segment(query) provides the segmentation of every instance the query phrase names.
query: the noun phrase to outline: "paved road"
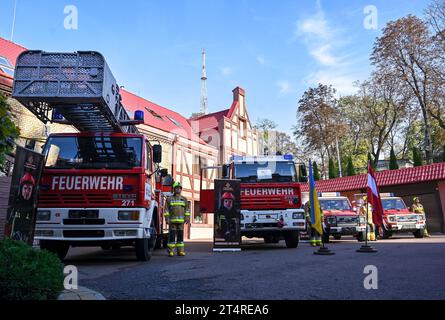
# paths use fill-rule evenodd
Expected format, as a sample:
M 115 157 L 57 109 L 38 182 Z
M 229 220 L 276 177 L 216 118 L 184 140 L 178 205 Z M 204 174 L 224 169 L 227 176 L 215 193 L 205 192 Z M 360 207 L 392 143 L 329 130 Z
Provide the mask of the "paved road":
M 372 244 L 379 252 L 373 254 L 355 253 L 360 244 L 351 239 L 336 241 L 328 246 L 337 254 L 333 256 L 316 256 L 308 243 L 300 243 L 299 249 L 287 249 L 283 242 L 267 246 L 260 241 L 249 241 L 240 253 L 211 253 L 212 245 L 208 242 L 193 242 L 187 244 L 187 257 L 168 258 L 163 250 L 156 251 L 150 262 L 146 263 L 136 262 L 132 249 L 123 249 L 118 252 L 106 252 L 93 248 L 75 248 L 71 250 L 66 263 L 76 265 L 79 269 L 79 284 L 100 292 L 108 299 L 299 299 L 445 299 L 445 235 L 437 235 L 427 239 L 415 239 L 411 237 L 400 237 L 393 239 L 380 241 Z M 366 265 L 375 265 L 378 269 L 378 290 L 364 290 L 363 281 L 366 276 L 363 272 Z

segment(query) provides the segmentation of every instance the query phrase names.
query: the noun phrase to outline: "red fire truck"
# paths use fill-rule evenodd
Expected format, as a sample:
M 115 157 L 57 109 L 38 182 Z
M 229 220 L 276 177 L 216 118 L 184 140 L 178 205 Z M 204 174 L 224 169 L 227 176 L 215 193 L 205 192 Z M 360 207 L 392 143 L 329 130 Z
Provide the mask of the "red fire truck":
M 406 205 L 402 198 L 394 196 L 393 192 L 381 195 L 382 206 L 384 211 L 383 221 L 383 225 L 379 227 L 378 232 L 380 238 L 386 239 L 390 237 L 395 233 L 412 233 L 417 238 L 423 238 L 426 221 L 425 215 L 411 212 L 409 208 Z
M 323 211 L 326 228 L 325 232 L 323 234 L 323 240 L 325 243 L 329 242 L 329 237 L 332 236 L 337 240 L 341 239 L 342 235 L 351 235 L 357 238 L 358 241 L 364 241 L 365 238 L 366 222 L 364 217 L 359 215 L 356 210 L 352 207 L 347 197 L 342 196 L 338 193 L 334 192 L 335 193 L 322 193 L 319 198 L 320 206 Z
M 234 156 L 230 164 L 223 166 L 222 178 L 241 180 L 241 220 L 240 225 L 241 235 L 250 238 L 264 238 L 265 243 L 277 243 L 284 238 L 287 248 L 297 248 L 299 241 L 299 232 L 305 230 L 306 226 L 302 204 L 301 191 L 299 182 L 304 180 L 303 176 L 299 177 L 299 172 L 306 172 L 303 165 L 297 169 L 292 155 L 284 155 L 280 156 L 260 156 L 256 157 Z M 201 190 L 201 213 L 214 213 L 214 190 Z
M 139 134 L 135 125 L 143 122 L 144 114 L 137 110 L 132 121 L 122 105 L 118 86 L 103 56 L 97 52 L 49 53 L 38 51 L 26 51 L 18 57 L 15 74 L 13 96 L 45 123 L 51 122 L 71 124 L 80 132 L 76 133 L 53 134 L 49 136 L 43 150 L 46 157 L 46 164 L 41 181 L 35 237 L 40 243 L 41 248 L 54 252 L 63 260 L 71 246 L 99 246 L 105 249 L 134 245 L 138 261 L 148 261 L 155 246 L 160 246 L 163 237 L 162 194 L 155 186 L 155 179 L 160 170 L 162 150 L 160 144 L 152 145 L 143 134 Z

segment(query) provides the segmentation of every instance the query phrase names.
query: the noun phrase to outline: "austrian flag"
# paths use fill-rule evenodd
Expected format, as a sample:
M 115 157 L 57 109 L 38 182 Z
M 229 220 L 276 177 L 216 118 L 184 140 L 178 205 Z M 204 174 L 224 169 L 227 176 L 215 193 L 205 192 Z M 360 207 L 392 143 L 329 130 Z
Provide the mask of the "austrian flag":
M 376 181 L 371 162 L 368 162 L 368 172 L 367 179 L 368 177 L 367 188 L 367 195 L 368 203 L 372 206 L 372 210 L 373 222 L 377 227 L 383 224 L 383 211 L 382 204 L 378 187 Z

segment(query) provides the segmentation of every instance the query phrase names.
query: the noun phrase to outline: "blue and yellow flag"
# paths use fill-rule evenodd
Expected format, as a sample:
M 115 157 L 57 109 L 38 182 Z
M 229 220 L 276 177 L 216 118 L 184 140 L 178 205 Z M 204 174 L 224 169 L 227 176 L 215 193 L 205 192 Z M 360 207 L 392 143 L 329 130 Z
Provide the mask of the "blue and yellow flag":
M 323 233 L 322 220 L 321 215 L 322 217 L 320 205 L 318 198 L 318 195 L 316 190 L 314 177 L 313 174 L 312 162 L 310 159 L 309 164 L 309 189 L 310 205 L 310 209 L 312 228 L 314 228 L 321 236 Z

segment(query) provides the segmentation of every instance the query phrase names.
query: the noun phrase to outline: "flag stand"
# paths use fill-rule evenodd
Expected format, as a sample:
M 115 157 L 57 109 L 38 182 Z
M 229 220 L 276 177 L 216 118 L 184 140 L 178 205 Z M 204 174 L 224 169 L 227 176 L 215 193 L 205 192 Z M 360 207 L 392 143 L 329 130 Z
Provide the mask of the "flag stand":
M 316 255 L 333 255 L 336 254 L 327 248 L 329 247 L 325 247 L 323 240 L 321 246 L 318 250 L 313 253 Z M 323 231 L 324 233 L 324 229 L 323 227 Z
M 369 204 L 367 199 L 366 204 L 367 209 L 366 216 L 366 220 L 365 239 L 365 245 L 362 245 L 360 249 L 356 250 L 356 252 L 365 253 L 375 253 L 378 251 L 372 247 L 373 246 L 368 245 L 368 218 Z

